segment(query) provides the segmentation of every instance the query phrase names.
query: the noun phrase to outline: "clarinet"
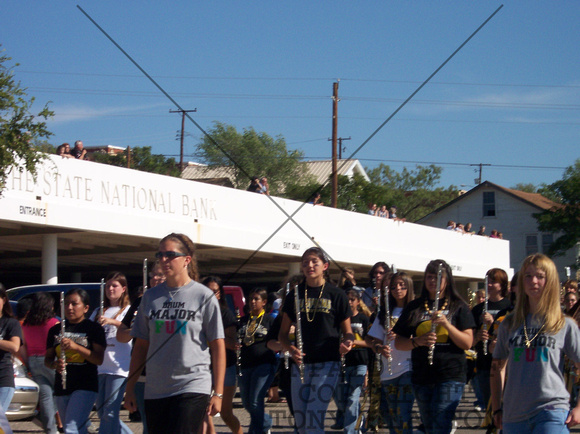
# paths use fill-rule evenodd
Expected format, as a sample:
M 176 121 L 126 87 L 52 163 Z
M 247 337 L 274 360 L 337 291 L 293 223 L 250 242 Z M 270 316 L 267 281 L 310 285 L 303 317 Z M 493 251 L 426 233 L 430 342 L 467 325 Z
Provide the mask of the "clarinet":
M 441 285 L 442 271 L 442 264 L 438 264 L 437 279 L 436 294 L 434 303 L 433 312 L 437 312 L 439 307 L 439 302 Z M 434 354 L 435 344 L 433 344 L 429 347 L 428 354 L 428 360 L 430 365 L 433 365 L 433 358 Z M 432 323 L 431 332 L 436 332 L 436 325 Z
M 242 376 L 241 361 L 241 349 L 242 341 L 240 324 L 241 320 L 240 312 L 239 308 L 235 308 L 235 313 L 238 325 L 237 340 L 239 347 L 240 348 L 236 348 L 236 365 L 237 375 L 241 377 Z
M 385 296 L 385 318 L 384 327 L 386 342 L 386 344 L 390 346 L 390 341 L 389 343 L 387 335 L 391 327 L 391 318 L 390 309 L 389 294 L 390 292 L 388 284 L 383 288 L 383 292 Z M 389 375 L 392 375 L 392 357 L 390 353 L 387 360 L 387 366 Z
M 61 319 L 60 347 L 60 354 L 59 358 L 65 362 L 65 369 L 61 372 L 62 386 L 63 390 L 66 390 L 67 375 L 66 370 L 66 353 L 63 347 L 62 341 L 65 336 L 65 309 L 64 292 L 61 292 L 60 295 Z
M 381 372 L 381 354 L 379 353 L 375 353 L 375 368 L 377 372 Z M 382 292 L 379 287 L 378 294 L 378 300 L 377 305 L 376 316 L 377 320 L 378 320 L 381 308 L 381 292 Z M 373 295 L 376 291 L 376 279 L 373 279 Z
M 104 291 L 105 285 L 105 281 L 102 277 L 100 287 L 100 311 L 99 315 L 102 316 L 104 315 L 104 296 L 105 298 Z
M 486 274 L 485 279 L 485 297 L 483 314 L 485 315 L 488 311 L 488 274 Z M 484 355 L 488 355 L 488 339 L 483 340 L 483 351 Z M 487 323 L 484 322 L 483 326 L 483 330 L 487 331 L 488 330 Z
M 295 308 L 296 314 L 295 337 L 296 345 L 300 353 L 301 358 L 302 357 L 303 351 L 303 347 L 302 332 L 300 314 L 300 300 L 299 296 L 298 285 L 295 285 L 294 292 L 295 290 Z M 304 363 L 302 359 L 298 364 L 299 373 L 301 382 L 304 383 Z
M 142 274 L 143 282 L 142 280 L 143 293 L 148 289 L 147 282 L 147 258 L 144 258 L 143 263 L 143 267 Z
M 346 371 L 346 359 L 345 354 L 341 354 L 340 356 L 341 370 L 342 382 L 343 384 L 347 384 Z M 343 335 L 341 332 L 340 337 L 340 341 L 341 343 L 343 339 Z
M 288 351 L 284 351 L 283 358 L 284 356 L 284 367 L 286 370 L 289 369 L 289 364 L 290 354 Z M 290 290 L 290 283 L 287 283 L 286 288 L 286 294 L 285 301 L 287 297 Z

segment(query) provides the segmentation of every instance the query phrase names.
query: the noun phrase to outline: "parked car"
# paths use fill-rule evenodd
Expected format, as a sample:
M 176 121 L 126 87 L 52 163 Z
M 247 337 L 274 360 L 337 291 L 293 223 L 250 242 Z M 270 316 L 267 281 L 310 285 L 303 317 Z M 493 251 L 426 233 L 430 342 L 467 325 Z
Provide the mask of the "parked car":
M 227 305 L 234 314 L 236 313 L 236 309 L 238 309 L 241 317 L 245 315 L 244 309 L 245 303 L 245 299 L 243 291 L 241 287 L 237 286 L 224 286 L 224 291 Z
M 39 292 L 49 293 L 54 299 L 55 303 L 55 314 L 60 317 L 60 293 L 69 291 L 70 289 L 79 288 L 86 290 L 90 297 L 89 311 L 87 317 L 91 314 L 93 310 L 99 307 L 100 303 L 100 283 L 65 283 L 61 284 L 49 284 L 31 285 L 12 288 L 6 291 L 10 301 L 17 301 L 23 298 L 32 297 L 32 294 Z
M 10 404 L 6 412 L 7 419 L 13 421 L 31 418 L 35 416 L 39 398 L 39 385 L 31 379 L 25 366 L 18 358 L 14 358 L 15 392 Z

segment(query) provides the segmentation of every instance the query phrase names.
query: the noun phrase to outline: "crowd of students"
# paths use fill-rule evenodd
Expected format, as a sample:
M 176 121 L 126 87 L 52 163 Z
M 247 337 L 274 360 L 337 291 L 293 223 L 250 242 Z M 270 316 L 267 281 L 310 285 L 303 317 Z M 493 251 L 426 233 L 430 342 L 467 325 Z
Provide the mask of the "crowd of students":
M 365 289 L 356 286 L 353 270 L 345 269 L 338 287 L 328 277 L 329 260 L 324 251 L 316 246 L 305 251 L 301 258 L 301 275 L 293 277 L 282 294 L 280 313 L 276 318 L 267 311 L 268 293 L 258 287 L 249 293 L 247 314 L 240 320 L 227 307 L 220 278 L 212 276 L 200 281 L 193 242 L 185 235 L 173 233 L 160 240 L 150 288 L 130 306 L 126 276 L 116 271 L 106 278 L 104 305 L 87 318 L 90 307 L 88 294 L 80 288 L 65 293 L 64 334 L 55 313 L 53 298 L 43 293 L 35 294 L 32 306 L 22 326 L 13 317 L 5 291 L 0 289 L 0 382 L 0 405 L 6 408 L 15 390 L 10 355 L 18 352 L 40 387 L 40 419 L 46 432 L 57 433 L 57 410 L 65 433 L 87 432 L 90 422 L 89 414 L 95 404 L 100 420 L 99 433 L 131 433 L 118 415 L 123 397 L 128 410 L 142 412 L 145 433 L 215 433 L 212 417 L 219 413 L 231 432 L 240 434 L 244 431 L 232 408 L 237 383 L 244 408 L 250 416 L 249 434 L 269 433 L 273 423 L 263 404 L 277 371 L 298 433 L 323 433 L 329 401 L 335 399 L 337 411 L 332 428 L 349 433 L 386 427 L 391 433 L 411 433 L 419 427 L 426 433 L 449 433 L 470 372 L 465 352 L 473 347 L 477 353 L 474 382 L 479 405 L 490 413 L 484 425 L 510 432 L 561 432 L 580 422 L 580 403 L 570 406 L 570 389 L 561 366 L 580 366 L 580 330 L 573 316 L 580 315 L 578 304 L 563 307 L 560 282 L 554 262 L 539 253 L 526 258 L 509 292 L 508 274 L 497 267 L 486 272 L 487 298 L 471 309 L 458 292 L 451 268 L 444 260 L 433 260 L 426 266 L 417 299 L 410 275 L 378 261 L 369 272 L 370 286 Z M 422 427 L 413 426 L 412 407 L 417 403 Z M 370 393 L 369 412 L 361 404 L 361 396 Z M 578 290 L 573 281 L 567 283 L 571 295 Z

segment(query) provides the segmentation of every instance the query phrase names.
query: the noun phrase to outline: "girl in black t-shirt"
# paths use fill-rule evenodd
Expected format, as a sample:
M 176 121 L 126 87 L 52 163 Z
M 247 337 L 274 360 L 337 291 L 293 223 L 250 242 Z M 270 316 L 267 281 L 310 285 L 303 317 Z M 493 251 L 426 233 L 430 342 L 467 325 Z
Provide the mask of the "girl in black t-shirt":
M 264 311 L 267 303 L 267 291 L 263 289 L 254 289 L 249 296 L 250 314 L 245 316 L 242 320 L 242 326 L 240 330 L 240 335 L 242 339 L 241 348 L 241 375 L 239 379 L 240 392 L 243 406 L 251 416 L 250 426 L 248 432 L 250 434 L 261 434 L 268 431 L 273 423 L 271 417 L 265 413 L 264 403 L 265 397 L 275 374 L 277 362 L 274 352 L 267 347 L 269 337 L 268 331 L 272 328 L 274 319 Z
M 222 281 L 218 276 L 209 276 L 201 280 L 203 284 L 213 291 L 219 303 L 225 337 L 226 357 L 226 369 L 222 405 L 220 412 L 220 416 L 233 434 L 244 434 L 239 419 L 233 414 L 233 401 L 236 391 L 236 378 L 237 380 L 236 365 L 237 323 L 237 319 L 227 305 L 224 291 Z M 209 425 L 207 429 L 207 433 L 215 433 L 215 429 L 213 423 L 213 416 L 207 415 L 205 422 Z
M 65 336 L 61 338 L 61 325 L 57 324 L 50 329 L 47 338 L 47 348 L 45 358 L 45 366 L 56 370 L 55 387 L 56 404 L 66 432 L 86 432 L 90 420 L 89 415 L 97 396 L 98 386 L 98 374 L 97 365 L 102 364 L 106 345 L 106 339 L 103 327 L 99 324 L 84 318 L 89 309 L 89 294 L 83 289 L 73 289 L 67 292 L 65 299 Z M 60 358 L 61 347 L 66 351 L 66 361 Z M 66 387 L 63 387 L 62 374 L 66 369 Z
M 451 270 L 448 264 L 442 260 L 433 260 L 426 267 L 421 297 L 408 303 L 392 330 L 396 335 L 395 343 L 396 349 L 404 351 L 412 350 L 412 382 L 416 400 L 427 432 L 450 432 L 456 409 L 462 396 L 466 377 L 466 362 L 465 351 L 472 346 L 474 322 L 473 317 L 467 305 L 456 291 Z M 443 265 L 440 289 L 439 310 L 434 313 L 433 309 L 436 292 L 438 268 L 439 264 Z M 429 347 L 434 344 L 433 363 L 429 363 Z M 436 332 L 431 332 L 432 324 L 436 325 Z
M 288 351 L 296 364 L 292 367 L 292 395 L 295 423 L 299 433 L 310 432 L 324 432 L 324 418 L 340 374 L 340 354 L 347 354 L 352 347 L 354 336 L 352 332 L 350 320 L 352 314 L 344 291 L 331 284 L 325 274 L 330 263 L 321 248 L 314 247 L 307 250 L 302 256 L 301 263 L 302 271 L 305 277 L 304 281 L 290 292 L 287 301 L 284 305 L 282 322 L 279 334 L 279 339 L 284 351 Z M 289 331 L 292 323 L 296 322 L 295 297 L 296 288 L 300 298 L 300 322 L 297 326 L 297 335 L 300 329 L 303 342 L 303 352 L 289 342 Z M 303 382 L 298 368 L 303 364 Z M 340 337 L 342 332 L 342 344 Z
M 22 332 L 20 324 L 13 316 L 11 307 L 4 287 L 0 283 L 0 404 L 5 411 L 7 410 L 15 391 L 14 375 L 12 359 L 12 355 L 19 350 L 22 343 Z
M 346 292 L 351 310 L 354 314 L 351 318 L 351 326 L 354 336 L 353 348 L 344 358 L 344 364 L 341 368 L 341 374 L 334 395 L 337 407 L 336 418 L 336 424 L 331 428 L 336 429 L 344 429 L 345 432 L 354 432 L 360 409 L 359 399 L 362 391 L 369 361 L 368 352 L 369 346 L 365 340 L 369 327 L 369 317 L 364 312 L 362 306 L 361 298 L 357 290 L 351 289 Z

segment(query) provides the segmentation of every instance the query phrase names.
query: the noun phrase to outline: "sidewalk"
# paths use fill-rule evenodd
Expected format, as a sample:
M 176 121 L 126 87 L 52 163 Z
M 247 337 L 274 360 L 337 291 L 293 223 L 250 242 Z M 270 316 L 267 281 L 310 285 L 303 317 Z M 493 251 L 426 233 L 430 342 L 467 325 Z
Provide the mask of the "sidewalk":
M 486 433 L 485 429 L 480 428 L 483 415 L 474 409 L 473 404 L 475 397 L 472 389 L 469 384 L 465 389 L 464 396 L 456 413 L 457 430 L 455 434 L 470 433 Z M 272 434 L 293 434 L 292 419 L 286 403 L 280 403 L 276 404 L 266 403 L 266 410 L 273 418 Z M 43 433 L 42 429 L 30 421 L 10 422 L 14 433 Z M 240 397 L 235 397 L 234 402 L 234 412 L 242 424 L 245 433 L 248 429 L 250 420 L 248 413 L 242 407 Z M 334 422 L 333 418 L 336 408 L 333 401 L 329 408 L 325 422 L 326 433 L 339 434 L 343 431 L 335 431 L 329 429 Z M 142 424 L 129 421 L 127 410 L 121 410 L 121 418 L 135 434 L 142 434 Z M 231 433 L 219 417 L 214 419 L 216 432 L 226 434 Z M 96 412 L 91 412 L 91 419 L 94 427 L 98 429 L 99 421 Z M 419 418 L 416 406 L 414 412 L 414 427 L 418 425 Z M 574 433 L 580 433 L 580 426 L 570 430 Z M 388 431 L 385 429 L 380 429 L 381 434 Z

